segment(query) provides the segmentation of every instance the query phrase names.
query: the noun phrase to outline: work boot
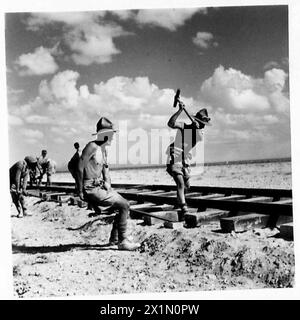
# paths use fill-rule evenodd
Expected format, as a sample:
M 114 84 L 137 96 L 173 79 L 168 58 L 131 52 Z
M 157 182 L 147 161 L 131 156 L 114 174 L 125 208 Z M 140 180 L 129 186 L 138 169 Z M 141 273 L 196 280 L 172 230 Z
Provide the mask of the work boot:
M 181 208 L 179 212 L 178 213 L 178 220 L 181 221 L 185 221 L 185 215 L 189 212 L 188 209 L 187 205 L 186 204 L 182 204 L 181 206 L 180 204 L 180 208 Z
M 24 209 L 23 212 L 23 216 L 32 216 L 32 214 L 30 211 L 29 213 L 27 209 Z
M 109 240 L 109 244 L 112 245 L 118 245 L 119 241 L 118 232 L 117 222 L 115 221 L 114 221 L 111 232 Z
M 109 246 L 112 246 L 120 244 L 119 243 L 118 238 L 112 237 L 112 236 L 111 234 L 109 241 Z
M 131 242 L 127 239 L 124 239 L 123 241 L 118 244 L 118 249 L 121 250 L 133 251 L 139 248 L 140 247 L 140 243 L 137 243 Z

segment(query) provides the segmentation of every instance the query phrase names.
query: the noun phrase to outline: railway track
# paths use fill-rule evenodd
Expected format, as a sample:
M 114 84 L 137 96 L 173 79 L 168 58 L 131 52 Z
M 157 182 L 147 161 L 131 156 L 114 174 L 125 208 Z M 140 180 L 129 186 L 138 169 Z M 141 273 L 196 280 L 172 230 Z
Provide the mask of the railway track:
M 198 227 L 204 224 L 215 222 L 220 223 L 221 232 L 240 232 L 255 228 L 274 227 L 280 228 L 281 235 L 286 238 L 293 239 L 293 219 L 292 190 L 288 189 L 239 188 L 202 186 L 192 186 L 186 193 L 186 201 L 189 207 L 189 214 L 186 215 L 184 222 L 178 222 L 178 210 L 175 208 L 177 200 L 176 191 L 176 186 L 172 185 L 121 184 L 114 184 L 111 186 L 130 202 L 131 207 L 130 214 L 131 218 L 144 219 L 145 225 L 150 225 L 158 223 L 163 223 L 166 228 L 176 228 L 184 223 L 184 227 L 191 228 Z M 88 204 L 78 198 L 74 193 L 74 183 L 56 182 L 46 189 L 33 186 L 28 189 L 31 195 L 40 197 L 42 201 L 56 201 L 61 205 L 65 203 L 91 208 Z M 107 208 L 101 208 L 105 211 Z

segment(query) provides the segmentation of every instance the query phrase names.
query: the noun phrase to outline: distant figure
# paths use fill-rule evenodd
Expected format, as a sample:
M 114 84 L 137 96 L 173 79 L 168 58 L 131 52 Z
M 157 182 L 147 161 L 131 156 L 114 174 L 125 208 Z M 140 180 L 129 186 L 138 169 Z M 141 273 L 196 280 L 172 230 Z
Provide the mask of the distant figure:
M 190 187 L 190 161 L 192 157 L 191 150 L 195 147 L 197 143 L 203 139 L 203 129 L 206 125 L 210 125 L 210 119 L 208 116 L 206 109 L 201 109 L 196 115 L 192 117 L 194 121 L 190 125 L 183 122 L 178 122 L 177 119 L 184 109 L 180 101 L 179 103 L 179 110 L 168 120 L 168 126 L 173 129 L 178 129 L 174 142 L 167 149 L 168 156 L 167 163 L 167 171 L 173 178 L 177 186 L 177 201 L 178 205 L 181 210 L 180 213 L 179 220 L 183 221 L 185 215 L 188 211 L 184 191 Z
M 40 187 L 44 174 L 48 175 L 47 176 L 46 187 L 49 186 L 51 186 L 51 177 L 56 171 L 56 163 L 55 161 L 48 158 L 47 155 L 47 150 L 42 150 L 41 155 L 41 156 L 37 158 L 38 168 L 38 169 L 40 173 L 38 179 L 38 184 Z
M 76 151 L 70 160 L 68 164 L 68 169 L 75 181 L 75 192 L 78 193 L 78 184 L 77 180 L 76 169 L 78 166 L 79 160 L 82 152 L 81 151 L 80 146 L 78 142 L 75 142 L 74 145 L 74 149 L 75 147 Z
M 27 209 L 24 197 L 27 195 L 26 189 L 30 171 L 36 171 L 37 161 L 34 157 L 28 156 L 22 161 L 17 161 L 10 169 L 10 191 L 13 203 L 14 203 L 17 209 L 19 218 L 30 215 L 27 211 Z
M 127 221 L 129 209 L 129 204 L 122 196 L 112 189 L 107 160 L 107 152 L 106 147 L 110 145 L 114 134 L 116 132 L 113 128 L 111 121 L 103 117 L 97 122 L 97 138 L 86 145 L 82 152 L 77 169 L 77 175 L 80 199 L 88 201 L 95 209 L 99 206 L 109 206 L 117 210 L 118 212 L 115 217 L 109 241 L 109 245 L 116 246 L 120 250 L 136 250 L 141 244 L 129 242 L 126 232 L 127 228 Z

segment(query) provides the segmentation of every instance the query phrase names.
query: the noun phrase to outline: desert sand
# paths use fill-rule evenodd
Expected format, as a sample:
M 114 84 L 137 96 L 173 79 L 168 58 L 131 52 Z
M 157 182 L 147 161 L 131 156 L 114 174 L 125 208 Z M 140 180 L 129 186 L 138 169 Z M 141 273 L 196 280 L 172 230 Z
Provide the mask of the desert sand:
M 293 242 L 278 238 L 278 229 L 255 229 L 247 232 L 227 234 L 221 233 L 219 223 L 213 223 L 192 229 L 187 229 L 182 226 L 175 230 L 164 228 L 162 224 L 151 226 L 144 226 L 142 220 L 128 220 L 129 235 L 134 239 L 141 242 L 141 248 L 134 252 L 124 252 L 116 250 L 107 250 L 106 246 L 111 228 L 112 216 L 106 216 L 94 222 L 95 217 L 89 217 L 90 210 L 64 204 L 60 206 L 52 202 L 38 202 L 39 198 L 29 197 L 27 199 L 32 216 L 21 219 L 16 218 L 16 211 L 13 205 L 11 210 L 12 220 L 12 234 L 14 291 L 16 296 L 21 298 L 113 294 L 145 292 L 183 292 L 187 291 L 292 287 L 294 282 L 294 249 Z M 242 187 L 291 188 L 291 162 L 207 167 L 204 173 L 192 176 L 192 185 L 208 185 Z M 115 171 L 110 172 L 114 183 L 173 183 L 163 169 L 151 169 L 137 172 L 137 170 Z M 72 181 L 70 174 L 55 174 L 55 181 Z M 72 231 L 67 228 L 85 226 L 79 230 Z

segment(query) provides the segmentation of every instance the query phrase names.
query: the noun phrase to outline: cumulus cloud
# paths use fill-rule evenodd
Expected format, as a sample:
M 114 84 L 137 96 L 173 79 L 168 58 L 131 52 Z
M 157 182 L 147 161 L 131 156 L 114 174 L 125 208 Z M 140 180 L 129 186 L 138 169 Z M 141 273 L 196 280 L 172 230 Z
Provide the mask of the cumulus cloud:
M 265 72 L 264 78 L 257 79 L 242 73 L 241 71 L 230 68 L 226 70 L 223 66 L 219 66 L 210 78 L 204 81 L 200 89 L 202 98 L 209 104 L 214 107 L 219 107 L 236 112 L 248 112 L 249 110 L 256 111 L 265 111 L 274 108 L 278 111 L 286 112 L 288 109 L 287 99 L 283 92 L 285 81 L 287 75 L 282 69 L 272 69 Z M 280 105 L 274 100 L 274 94 L 279 97 L 281 102 Z
M 264 65 L 263 69 L 266 70 L 274 68 L 280 68 L 280 66 L 278 62 L 274 61 L 269 61 Z
M 98 11 L 96 12 L 59 12 L 37 13 L 31 13 L 28 17 L 26 21 L 26 25 L 28 30 L 37 31 L 45 25 L 59 23 L 63 25 L 73 26 L 77 26 L 81 24 L 87 24 L 91 21 L 95 20 L 104 16 L 106 11 Z
M 34 124 L 47 124 L 52 122 L 52 121 L 49 117 L 34 114 L 27 116 L 25 119 L 27 123 Z
M 23 121 L 20 117 L 13 115 L 9 114 L 8 117 L 8 124 L 11 126 L 19 126 L 23 125 L 24 122 Z
M 15 115 L 23 118 L 24 117 L 30 114 L 32 110 L 32 103 L 28 103 L 23 105 L 18 106 L 14 106 L 13 105 L 12 110 L 14 114 Z
M 208 106 L 212 120 L 213 126 L 207 130 L 207 137 L 209 141 L 217 143 L 229 143 L 229 144 L 241 142 L 262 143 L 285 141 L 290 138 L 289 115 L 289 101 L 284 92 L 285 82 L 288 75 L 281 69 L 273 68 L 264 72 L 263 78 L 255 78 L 232 68 L 226 69 L 220 65 L 214 72 L 212 76 L 204 81 L 200 89 L 200 99 Z
M 89 25 L 75 28 L 72 32 L 69 32 L 66 36 L 65 40 L 69 47 L 73 53 L 71 56 L 74 62 L 79 65 L 89 65 L 93 63 L 101 64 L 111 62 L 113 56 L 122 52 L 118 49 L 117 49 L 113 41 L 114 38 L 119 37 L 126 34 L 120 26 L 108 25 L 102 26 L 94 24 Z M 84 38 L 82 35 L 83 32 Z
M 27 124 L 50 124 L 50 132 L 53 133 L 52 140 L 59 136 L 69 138 L 76 135 L 91 134 L 95 129 L 95 124 L 100 116 L 105 116 L 111 119 L 118 124 L 118 120 L 127 120 L 129 128 L 140 127 L 147 129 L 165 127 L 169 116 L 172 111 L 172 103 L 175 93 L 173 89 L 166 88 L 162 89 L 155 84 L 150 82 L 148 77 L 138 77 L 134 78 L 124 77 L 114 77 L 104 82 L 99 83 L 90 88 L 86 85 L 78 86 L 79 73 L 71 70 L 66 70 L 56 74 L 49 80 L 41 80 L 39 87 L 39 96 L 27 104 L 14 109 L 12 113 L 16 116 L 22 116 Z M 193 104 L 193 98 L 182 97 L 187 104 Z
M 35 49 L 34 52 L 20 55 L 19 57 L 15 62 L 18 68 L 20 76 L 33 75 L 39 75 L 50 74 L 54 73 L 58 70 L 58 66 L 55 61 L 52 55 L 53 53 L 53 49 L 45 48 L 42 46 Z
M 78 65 L 102 64 L 111 62 L 113 57 L 121 53 L 120 49 L 116 47 L 114 40 L 122 36 L 132 35 L 132 33 L 125 31 L 120 25 L 108 21 L 112 14 L 121 21 L 130 20 L 141 26 L 149 25 L 163 28 L 174 31 L 181 26 L 197 12 L 207 14 L 207 8 L 186 8 L 188 9 L 126 10 L 87 12 L 51 13 L 33 13 L 29 14 L 25 22 L 28 30 L 37 32 L 49 25 L 61 26 L 62 42 L 71 51 L 70 58 Z M 24 68 L 22 74 L 41 74 L 52 73 L 57 70 L 57 66 L 50 52 L 43 48 L 39 48 L 33 53 L 23 55 L 19 58 L 17 63 Z M 39 65 L 34 65 L 35 58 L 44 63 L 39 63 Z
M 267 87 L 270 92 L 278 91 L 282 91 L 284 88 L 285 83 L 287 76 L 287 75 L 282 69 L 278 69 L 274 68 L 265 72 L 264 81 Z
M 192 38 L 193 43 L 197 46 L 202 49 L 207 49 L 212 46 L 216 47 L 218 44 L 215 40 L 214 42 L 214 37 L 212 33 L 206 32 L 199 32 L 201 31 L 197 32 L 196 36 Z
M 138 23 L 142 25 L 149 25 L 156 26 L 168 29 L 171 31 L 175 31 L 177 28 L 181 26 L 197 12 L 201 12 L 204 14 L 208 13 L 206 8 L 188 8 L 186 9 L 155 9 L 139 10 L 135 18 Z
M 101 64 L 111 62 L 113 56 L 121 52 L 115 45 L 113 40 L 118 37 L 130 34 L 124 31 L 121 26 L 104 21 L 105 11 L 101 12 L 59 13 L 32 13 L 27 20 L 27 28 L 34 31 L 38 31 L 46 25 L 53 24 L 60 24 L 63 29 L 63 42 L 71 51 L 71 58 L 76 64 L 80 65 Z
M 112 13 L 112 14 L 116 16 L 121 20 L 125 20 L 132 19 L 135 17 L 135 14 L 133 10 L 115 10 L 110 12 Z
M 166 128 L 167 121 L 173 111 L 172 104 L 175 91 L 169 88 L 160 88 L 146 77 L 137 77 L 133 78 L 118 76 L 95 84 L 89 88 L 86 84 L 78 85 L 79 73 L 71 70 L 66 70 L 58 73 L 48 80 L 42 80 L 39 87 L 39 96 L 27 104 L 14 109 L 11 113 L 14 117 L 22 118 L 29 124 L 51 124 L 47 127 L 53 140 L 60 138 L 68 142 L 71 138 L 86 136 L 87 140 L 95 130 L 96 123 L 101 116 L 105 116 L 111 119 L 118 125 L 118 120 L 127 120 L 128 129 L 137 128 L 149 129 L 154 128 Z M 199 106 L 208 108 L 213 126 L 208 128 L 206 136 L 209 141 L 255 141 L 264 141 L 269 139 L 288 135 L 289 121 L 289 99 L 284 95 L 285 82 L 287 75 L 283 70 L 274 68 L 265 72 L 263 78 L 255 78 L 240 71 L 232 68 L 226 69 L 220 65 L 209 78 L 202 83 L 197 101 L 190 97 L 181 97 L 191 113 L 195 113 Z M 34 133 L 27 133 L 29 139 L 37 139 Z
M 44 136 L 43 132 L 39 130 L 34 129 L 24 128 L 22 131 L 22 135 L 27 138 L 32 139 L 38 140 L 39 139 L 43 138 Z
M 44 137 L 44 136 L 43 132 L 39 131 L 40 130 L 28 129 L 24 129 L 22 133 L 23 133 L 24 136 L 31 138 L 39 139 Z
M 56 74 L 49 83 L 47 80 L 42 80 L 39 86 L 39 94 L 42 99 L 47 102 L 58 102 L 65 106 L 66 109 L 71 108 L 77 105 L 77 102 L 79 94 L 76 85 L 77 80 L 79 77 L 79 73 L 71 70 L 67 70 Z

